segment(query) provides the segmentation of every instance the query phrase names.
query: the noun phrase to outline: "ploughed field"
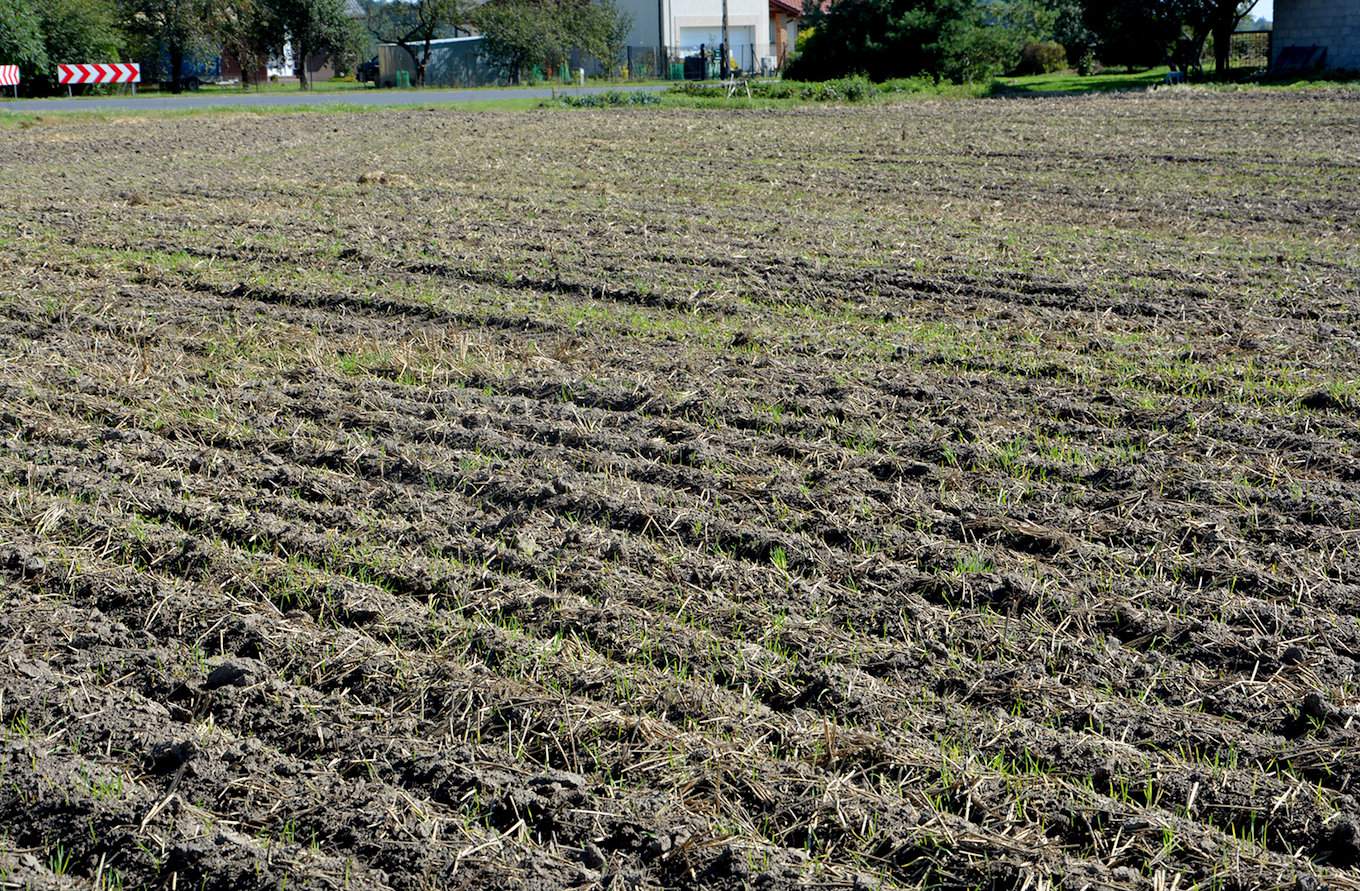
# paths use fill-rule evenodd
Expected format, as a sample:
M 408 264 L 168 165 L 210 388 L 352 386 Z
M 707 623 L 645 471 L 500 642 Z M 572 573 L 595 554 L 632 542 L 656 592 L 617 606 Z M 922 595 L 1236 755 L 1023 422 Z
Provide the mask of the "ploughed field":
M 1360 889 L 1360 92 L 1176 92 L 1137 96 L 919 103 L 858 109 L 476 113 L 440 111 L 28 121 L 0 133 L 0 887 L 84 888 L 1125 888 Z

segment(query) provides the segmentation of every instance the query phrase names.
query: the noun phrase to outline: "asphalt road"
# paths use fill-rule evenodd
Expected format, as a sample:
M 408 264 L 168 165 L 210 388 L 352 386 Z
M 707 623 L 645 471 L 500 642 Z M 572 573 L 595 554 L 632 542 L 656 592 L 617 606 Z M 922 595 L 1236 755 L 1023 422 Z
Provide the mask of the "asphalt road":
M 333 104 L 372 106 L 391 106 L 478 102 L 522 98 L 548 98 L 554 94 L 551 88 L 502 88 L 397 90 L 379 89 L 304 92 L 230 93 L 185 93 L 178 95 L 156 95 L 77 99 L 58 98 L 14 100 L 0 100 L 0 111 L 51 112 L 114 110 L 174 110 L 219 107 L 291 107 Z M 660 91 L 667 87 L 660 85 L 647 86 L 558 87 L 557 94 L 589 94 L 611 91 Z

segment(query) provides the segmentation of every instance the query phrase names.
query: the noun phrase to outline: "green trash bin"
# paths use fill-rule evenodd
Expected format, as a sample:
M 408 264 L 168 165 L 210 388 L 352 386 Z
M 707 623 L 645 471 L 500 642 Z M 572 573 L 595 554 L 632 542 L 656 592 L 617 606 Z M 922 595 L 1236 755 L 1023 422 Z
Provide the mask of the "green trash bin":
M 405 87 L 408 88 L 411 86 L 411 81 L 410 72 L 403 70 L 398 70 L 395 74 L 395 83 L 396 87 L 401 88 Z
M 684 67 L 683 62 L 677 61 L 670 62 L 670 72 L 669 79 L 674 80 L 684 80 Z

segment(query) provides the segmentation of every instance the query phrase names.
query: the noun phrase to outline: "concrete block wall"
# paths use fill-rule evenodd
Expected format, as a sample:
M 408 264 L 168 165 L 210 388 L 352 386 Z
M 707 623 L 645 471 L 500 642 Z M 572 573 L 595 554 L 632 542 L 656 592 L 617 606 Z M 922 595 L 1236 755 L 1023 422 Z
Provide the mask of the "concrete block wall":
M 1360 70 L 1360 0 L 1275 0 L 1273 50 L 1276 57 L 1288 46 L 1327 46 L 1327 64 L 1331 69 Z

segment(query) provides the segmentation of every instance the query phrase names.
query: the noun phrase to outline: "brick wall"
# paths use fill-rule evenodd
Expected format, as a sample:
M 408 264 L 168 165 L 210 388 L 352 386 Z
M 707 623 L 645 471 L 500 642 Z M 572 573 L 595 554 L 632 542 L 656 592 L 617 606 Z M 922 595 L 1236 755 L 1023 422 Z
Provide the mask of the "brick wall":
M 1291 46 L 1327 46 L 1327 67 L 1350 70 L 1360 70 L 1360 0 L 1275 0 L 1273 50 L 1276 56 L 1285 48 Z

